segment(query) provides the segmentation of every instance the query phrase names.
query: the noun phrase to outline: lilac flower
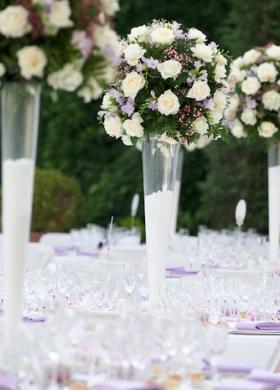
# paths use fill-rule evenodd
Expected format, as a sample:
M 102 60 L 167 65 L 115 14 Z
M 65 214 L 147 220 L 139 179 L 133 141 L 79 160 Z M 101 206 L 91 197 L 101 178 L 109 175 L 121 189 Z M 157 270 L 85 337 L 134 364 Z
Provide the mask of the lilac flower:
M 218 45 L 214 42 L 212 41 L 209 45 L 210 48 L 213 49 L 213 50 L 218 48 Z
M 195 68 L 199 69 L 202 65 L 203 64 L 199 61 L 195 61 L 194 64 Z
M 181 25 L 178 23 L 174 21 L 173 24 L 173 30 L 176 38 L 179 39 L 184 39 L 186 35 L 185 34 L 181 28 Z
M 256 76 L 258 71 L 258 67 L 256 66 L 252 66 L 249 72 L 248 73 L 249 76 Z
M 186 80 L 186 81 L 189 86 L 193 84 L 193 83 L 196 79 L 197 78 L 193 75 L 189 76 Z
M 108 94 L 108 95 L 116 99 L 120 98 L 121 96 L 120 92 L 115 89 L 116 88 L 112 88 L 107 92 Z
M 253 109 L 257 107 L 257 103 L 254 99 L 249 96 L 246 96 L 246 106 L 249 108 Z
M 79 49 L 83 57 L 84 58 L 88 58 L 90 55 L 93 47 L 93 43 L 92 41 L 87 35 L 85 31 L 78 31 L 78 30 L 73 32 L 72 37 L 71 43 L 77 48 Z
M 115 49 L 114 49 L 112 45 L 106 45 L 103 50 L 103 53 L 107 58 L 113 65 L 118 66 L 120 64 L 121 60 L 120 56 L 118 54 Z
M 152 110 L 152 111 L 156 111 L 158 107 L 157 108 L 157 104 L 156 100 L 153 100 L 148 106 L 148 108 Z
M 99 111 L 98 112 L 98 117 L 102 118 L 101 119 L 106 115 L 106 111 L 101 110 Z
M 127 98 L 127 100 L 125 104 L 121 105 L 121 110 L 122 112 L 127 114 L 130 118 L 131 117 L 135 110 L 134 104 L 134 100 L 130 98 Z
M 199 79 L 203 81 L 206 81 L 208 77 L 208 72 L 205 70 L 203 70 L 200 74 Z
M 146 64 L 148 68 L 153 69 L 157 69 L 158 65 L 159 65 L 159 61 L 151 57 L 149 58 L 141 57 L 141 61 L 145 64 Z
M 202 107 L 212 110 L 215 108 L 215 104 L 213 98 L 207 98 L 209 99 L 205 99 L 202 103 Z
M 52 6 L 54 2 L 54 0 L 44 0 L 45 4 L 45 7 L 46 13 L 50 13 L 51 11 Z

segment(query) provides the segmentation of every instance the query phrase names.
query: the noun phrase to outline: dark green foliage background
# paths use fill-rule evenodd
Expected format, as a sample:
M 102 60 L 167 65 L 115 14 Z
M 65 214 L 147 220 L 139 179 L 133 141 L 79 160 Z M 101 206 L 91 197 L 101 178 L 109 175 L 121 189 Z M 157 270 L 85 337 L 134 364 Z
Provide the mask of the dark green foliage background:
M 45 90 L 43 100 L 38 158 L 40 168 L 57 169 L 66 174 L 76 177 L 80 183 L 85 198 L 85 214 L 81 224 L 92 221 L 105 225 L 113 214 L 119 223 L 129 215 L 131 198 L 135 192 L 142 193 L 141 153 L 134 149 L 126 147 L 107 136 L 96 120 L 99 103 L 84 105 L 82 101 L 71 94 L 61 94 L 57 96 Z M 264 233 L 267 229 L 267 197 L 266 146 L 259 141 L 252 144 L 235 142 L 227 143 L 219 142 L 205 150 L 185 154 L 181 202 L 179 221 L 180 226 L 195 231 L 200 223 L 216 228 L 232 226 L 235 203 L 243 196 L 248 202 L 248 211 L 247 227 L 256 227 Z M 210 39 L 217 42 L 235 56 L 256 45 L 261 45 L 271 41 L 280 44 L 280 4 L 279 0 L 201 0 L 192 1 L 180 0 L 158 0 L 154 2 L 147 0 L 121 0 L 121 8 L 116 21 L 116 28 L 121 35 L 125 35 L 132 27 L 146 23 L 154 18 L 165 18 L 178 20 L 188 27 L 194 26 L 205 32 Z M 143 219 L 143 204 L 140 215 Z

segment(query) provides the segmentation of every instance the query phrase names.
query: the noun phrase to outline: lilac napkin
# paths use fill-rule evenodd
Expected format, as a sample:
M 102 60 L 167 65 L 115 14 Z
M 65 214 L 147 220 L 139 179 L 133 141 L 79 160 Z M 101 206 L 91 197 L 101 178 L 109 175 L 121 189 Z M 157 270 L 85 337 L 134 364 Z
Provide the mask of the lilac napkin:
M 40 316 L 23 316 L 23 321 L 26 322 L 30 322 L 39 323 L 44 322 L 46 321 L 46 317 Z M 1 386 L 0 389 L 1 390 Z
M 280 331 L 280 323 L 272 322 L 266 322 L 260 323 L 262 322 L 246 321 L 238 322 L 235 326 L 237 330 L 250 331 L 258 330 L 269 331 Z
M 166 268 L 166 270 L 169 274 L 179 276 L 190 275 L 194 275 L 198 274 L 199 271 L 195 270 L 188 270 L 184 268 L 186 267 L 168 267 L 170 268 Z
M 97 390 L 159 390 L 159 388 L 158 387 L 139 382 L 134 381 L 118 380 L 110 380 L 100 384 L 96 385 L 95 388 Z
M 75 250 L 77 248 L 74 246 L 65 246 L 59 245 L 61 246 L 55 246 L 54 249 L 55 253 L 59 255 L 61 255 L 67 253 L 67 252 Z
M 276 388 L 274 385 L 261 383 L 253 382 L 247 380 L 239 379 L 241 380 L 238 379 L 234 380 L 230 380 L 221 382 L 214 385 L 212 390 L 275 390 Z
M 218 365 L 218 372 L 222 373 L 235 374 L 250 374 L 256 367 L 255 365 L 236 363 L 224 363 Z M 204 360 L 204 369 L 203 367 L 204 372 L 210 372 L 211 370 L 211 366 L 208 360 Z
M 8 376 L 4 375 L 0 375 L 0 389 L 3 390 L 14 390 L 18 387 L 19 381 L 16 377 Z
M 249 380 L 266 383 L 277 385 L 280 385 L 280 374 L 278 373 L 274 373 L 262 370 L 253 370 L 249 376 Z

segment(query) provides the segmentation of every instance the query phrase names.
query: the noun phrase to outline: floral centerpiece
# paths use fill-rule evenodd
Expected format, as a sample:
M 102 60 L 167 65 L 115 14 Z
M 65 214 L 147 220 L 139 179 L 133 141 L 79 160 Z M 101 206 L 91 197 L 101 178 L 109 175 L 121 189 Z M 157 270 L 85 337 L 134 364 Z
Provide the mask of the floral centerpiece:
M 205 35 L 194 27 L 184 31 L 179 23 L 161 20 L 132 29 L 127 38 L 122 41 L 122 54 L 120 63 L 117 67 L 111 87 L 104 96 L 99 116 L 104 124 L 105 130 L 110 136 L 121 139 L 125 145 L 132 145 L 142 141 L 145 203 L 145 215 L 149 288 L 149 297 L 152 302 L 158 302 L 160 298 L 160 286 L 165 276 L 165 263 L 167 254 L 171 217 L 177 213 L 174 211 L 176 175 L 178 171 L 179 149 L 180 144 L 198 143 L 203 137 L 216 138 L 222 134 L 221 122 L 227 102 L 226 66 L 228 61 L 214 42 L 208 43 Z
M 14 1 L 1 1 L 0 6 L 0 80 L 26 81 L 35 80 L 39 81 L 44 80 L 54 89 L 75 92 L 87 102 L 97 98 L 101 95 L 105 86 L 111 79 L 113 67 L 117 63 L 120 52 L 118 37 L 111 27 L 112 18 L 119 7 L 117 0 L 16 0 Z
M 278 137 L 280 133 L 278 130 L 280 129 L 280 46 L 272 44 L 262 48 L 255 48 L 245 52 L 243 56 L 239 57 L 232 62 L 229 78 L 233 91 L 229 106 L 226 111 L 226 117 L 230 128 L 233 135 L 238 138 L 249 136 L 259 136 L 265 138 Z
M 103 102 L 100 113 L 106 132 L 112 137 L 121 138 L 126 145 L 131 145 L 146 134 L 154 132 L 182 143 L 196 142 L 200 137 L 206 135 L 214 138 L 221 134 L 222 129 L 220 124 L 227 101 L 225 92 L 226 88 L 226 68 L 227 60 L 218 47 L 214 42 L 208 43 L 205 35 L 193 27 L 184 32 L 181 25 L 175 22 L 171 23 L 164 21 L 155 21 L 148 25 L 133 28 L 127 38 L 122 41 L 123 54 L 111 87 L 104 96 Z
M 234 137 L 239 138 L 247 137 L 248 140 L 258 137 L 268 140 L 270 144 L 269 151 L 268 187 L 269 197 L 269 228 L 270 256 L 271 262 L 279 262 L 280 209 L 279 205 L 280 189 L 280 144 L 279 140 L 280 118 L 280 47 L 274 44 L 270 44 L 265 47 L 255 48 L 245 52 L 243 56 L 239 57 L 232 62 L 229 78 L 229 82 L 232 87 L 232 96 L 228 107 L 225 114 L 229 127 Z

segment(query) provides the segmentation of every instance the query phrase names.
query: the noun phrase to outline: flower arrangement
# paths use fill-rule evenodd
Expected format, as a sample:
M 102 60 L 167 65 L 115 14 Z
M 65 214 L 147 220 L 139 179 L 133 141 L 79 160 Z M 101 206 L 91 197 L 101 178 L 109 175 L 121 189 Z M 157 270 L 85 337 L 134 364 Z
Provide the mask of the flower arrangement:
M 62 90 L 70 92 L 75 92 L 87 102 L 100 97 L 104 89 L 112 76 L 113 66 L 117 63 L 120 53 L 119 38 L 111 27 L 112 18 L 119 7 L 118 0 L 14 0 L 14 1 L 0 1 L 0 80 L 12 80 L 16 81 L 29 80 L 46 81 L 48 85 L 57 90 Z
M 177 22 L 153 21 L 151 24 L 133 28 L 127 38 L 122 41 L 123 53 L 110 89 L 105 94 L 99 115 L 104 124 L 105 130 L 112 137 L 121 138 L 124 144 L 131 145 L 148 133 L 158 133 L 165 141 L 187 143 L 197 142 L 201 136 L 216 137 L 220 135 L 222 131 L 221 121 L 227 102 L 226 91 L 227 87 L 226 78 L 226 68 L 227 60 L 214 42 L 208 43 L 204 34 L 195 28 L 191 28 L 185 32 Z
M 238 138 L 260 135 L 260 137 L 269 138 L 279 136 L 280 122 L 280 46 L 271 44 L 263 48 L 257 48 L 247 51 L 243 56 L 239 57 L 232 62 L 229 78 L 229 82 L 232 86 L 233 91 L 231 100 L 225 114 L 229 127 L 233 135 Z

